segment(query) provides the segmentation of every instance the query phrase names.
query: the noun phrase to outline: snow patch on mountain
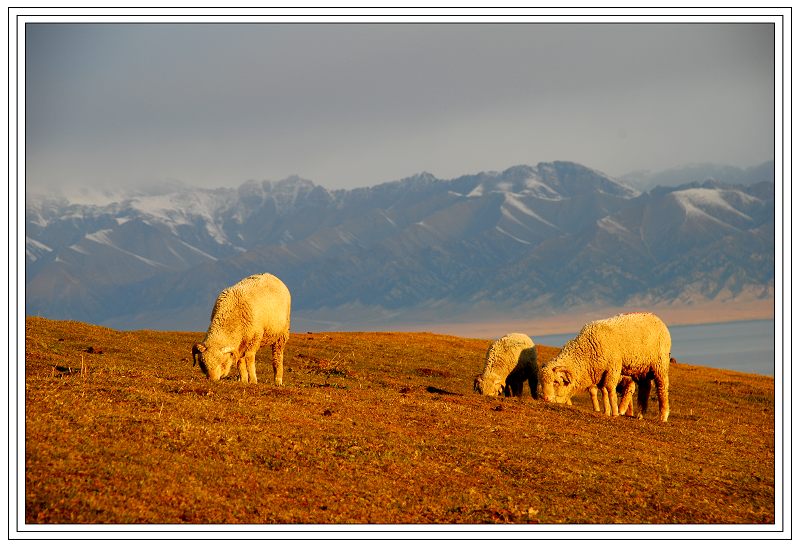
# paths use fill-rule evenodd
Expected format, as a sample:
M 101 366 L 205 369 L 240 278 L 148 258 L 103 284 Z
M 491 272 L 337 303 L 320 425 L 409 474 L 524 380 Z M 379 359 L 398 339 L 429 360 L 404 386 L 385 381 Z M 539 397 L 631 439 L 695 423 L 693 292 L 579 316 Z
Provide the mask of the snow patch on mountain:
M 734 196 L 744 203 L 751 204 L 759 201 L 754 197 L 738 191 L 727 191 L 719 189 L 709 188 L 692 188 L 674 192 L 675 197 L 680 201 L 682 205 L 697 207 L 705 207 L 721 209 L 739 216 L 747 220 L 752 220 L 750 217 L 732 206 L 726 197 Z
M 517 237 L 504 230 L 498 226 L 495 226 L 495 230 L 508 237 L 522 244 L 527 245 L 532 245 L 532 243 L 530 242 Z
M 87 256 L 91 254 L 88 250 L 83 247 L 80 243 L 76 243 L 69 246 L 68 249 L 83 255 L 87 255 Z
M 26 258 L 32 262 L 36 261 L 42 255 L 52 252 L 54 250 L 46 245 L 30 237 L 26 236 Z
M 688 216 L 698 216 L 712 219 L 716 222 L 732 229 L 737 229 L 728 223 L 709 213 L 709 211 L 720 210 L 739 217 L 744 220 L 748 221 L 752 221 L 751 217 L 733 207 L 724 197 L 724 191 L 718 189 L 706 188 L 692 188 L 673 192 L 673 197 L 685 211 Z M 737 196 L 744 201 L 753 202 L 758 200 L 741 192 L 736 192 Z
M 196 247 L 189 244 L 184 241 L 180 241 L 181 244 L 191 251 L 205 258 L 210 261 L 217 261 L 218 258 Z M 171 247 L 170 249 L 174 254 L 175 252 Z M 246 251 L 243 248 L 242 252 Z
M 199 191 L 191 193 L 180 193 L 140 196 L 126 200 L 125 205 L 132 210 L 139 213 L 140 217 L 150 224 L 156 224 L 164 226 L 175 235 L 179 235 L 179 227 L 187 225 L 193 225 L 200 221 L 210 237 L 220 245 L 227 245 L 231 244 L 222 226 L 221 211 L 233 205 L 232 195 L 219 192 Z
M 523 194 L 546 200 L 560 200 L 564 198 L 557 192 L 538 178 L 529 178 L 524 181 L 524 189 Z
M 160 262 L 147 258 L 123 248 L 116 244 L 109 236 L 112 231 L 108 229 L 104 229 L 87 235 L 84 239 L 98 244 L 107 246 L 125 255 L 130 256 L 154 268 L 165 270 L 166 266 Z M 85 254 L 91 254 L 91 252 L 79 244 L 69 247 L 78 252 Z
M 542 217 L 535 212 L 519 199 L 520 198 L 516 195 L 508 193 L 505 196 L 505 204 L 520 212 L 524 215 L 534 219 L 537 221 L 555 229 L 559 228 Z M 503 211 L 506 212 L 506 208 L 502 207 Z M 514 220 L 518 221 L 514 216 Z
M 471 191 L 467 194 L 468 199 L 469 198 L 476 198 L 483 197 L 484 193 L 484 186 L 483 184 L 479 184 Z
M 384 210 L 379 211 L 382 216 L 391 226 L 396 228 L 397 224 L 388 216 Z
M 617 234 L 631 234 L 630 230 L 621 224 L 610 217 L 605 217 L 597 220 L 597 226 L 602 229 L 610 233 Z
M 105 229 L 86 235 L 85 239 L 101 244 L 106 245 L 113 247 L 115 246 L 109 237 L 110 229 Z

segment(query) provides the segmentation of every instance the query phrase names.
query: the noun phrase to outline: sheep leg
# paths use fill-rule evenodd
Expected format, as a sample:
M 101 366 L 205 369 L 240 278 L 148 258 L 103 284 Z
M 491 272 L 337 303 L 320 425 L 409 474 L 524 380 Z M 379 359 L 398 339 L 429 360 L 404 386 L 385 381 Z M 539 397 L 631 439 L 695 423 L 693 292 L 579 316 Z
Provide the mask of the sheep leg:
M 282 386 L 283 364 L 283 353 L 286 340 L 277 340 L 272 346 L 272 365 L 274 373 L 274 381 L 275 385 Z
M 256 361 L 255 359 L 256 351 L 245 353 L 246 364 L 250 383 L 257 383 L 256 366 Z
M 668 379 L 665 377 L 661 377 L 657 376 L 655 379 L 657 393 L 659 405 L 660 417 L 660 421 L 666 422 L 670 412 L 668 398 Z
M 633 416 L 634 411 L 633 398 L 633 391 L 627 388 L 626 389 L 620 401 L 619 413 L 622 415 Z
M 651 379 L 645 379 L 638 382 L 638 394 L 637 399 L 639 408 L 639 412 L 637 416 L 640 419 L 642 419 L 647 410 L 649 397 L 651 389 Z
M 246 361 L 246 355 L 237 360 L 237 364 L 239 372 L 240 380 L 243 384 L 248 382 L 248 373 Z
M 633 416 L 633 395 L 635 391 L 636 383 L 629 377 L 624 377 L 621 382 L 623 389 L 623 395 L 619 407 L 619 414 L 624 415 Z
M 607 387 L 606 389 L 609 395 L 610 401 L 610 408 L 612 416 L 619 416 L 619 412 L 618 399 L 615 387 L 609 388 Z
M 619 381 L 619 376 L 614 377 L 608 376 L 603 386 L 603 391 L 604 409 L 607 416 L 619 416 L 619 408 L 616 390 L 616 386 Z
M 538 397 L 538 376 L 536 371 L 531 371 L 528 376 L 528 382 L 530 390 L 531 396 L 532 398 L 537 399 Z
M 591 396 L 592 403 L 593 405 L 594 411 L 599 412 L 601 411 L 599 402 L 598 397 L 598 386 L 592 385 L 588 390 Z
M 609 416 L 611 415 L 610 404 L 610 397 L 608 389 L 606 387 L 602 387 L 603 401 L 604 411 L 605 415 Z
M 524 378 L 518 375 L 510 380 L 509 386 L 511 395 L 517 397 L 521 397 L 523 394 L 523 390 L 522 392 Z

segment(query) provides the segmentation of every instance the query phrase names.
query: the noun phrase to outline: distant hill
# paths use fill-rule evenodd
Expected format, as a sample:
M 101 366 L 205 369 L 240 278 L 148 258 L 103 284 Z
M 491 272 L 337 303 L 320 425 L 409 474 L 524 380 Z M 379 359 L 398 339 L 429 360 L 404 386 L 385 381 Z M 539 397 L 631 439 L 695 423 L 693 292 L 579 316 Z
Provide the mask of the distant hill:
M 659 186 L 675 186 L 695 182 L 715 181 L 729 184 L 746 185 L 762 182 L 769 182 L 774 183 L 775 177 L 774 171 L 775 167 L 774 161 L 768 161 L 753 167 L 744 169 L 732 166 L 713 164 L 695 164 L 656 172 L 644 171 L 633 172 L 622 176 L 620 180 L 639 190 L 646 191 Z
M 79 320 L 121 328 L 205 329 L 213 301 L 221 289 L 252 273 L 268 271 L 280 276 L 291 289 L 296 317 L 320 321 L 314 329 L 324 329 L 326 319 L 355 325 L 366 317 L 373 321 L 450 319 L 492 312 L 546 313 L 586 305 L 613 306 L 773 297 L 774 278 L 774 183 L 768 181 L 744 185 L 712 180 L 642 192 L 591 168 L 568 162 L 552 162 L 442 180 L 427 173 L 367 188 L 331 191 L 296 176 L 277 182 L 248 182 L 237 188 L 208 190 L 178 185 L 126 195 L 73 199 L 29 196 L 26 203 L 26 314 Z

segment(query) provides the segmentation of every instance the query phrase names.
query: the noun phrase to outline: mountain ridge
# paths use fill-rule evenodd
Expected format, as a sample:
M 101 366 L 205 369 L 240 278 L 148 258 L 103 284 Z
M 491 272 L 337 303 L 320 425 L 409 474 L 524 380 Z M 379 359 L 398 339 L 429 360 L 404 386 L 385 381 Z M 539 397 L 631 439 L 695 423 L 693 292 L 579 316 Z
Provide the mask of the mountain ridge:
M 709 163 L 695 163 L 654 172 L 646 170 L 635 171 L 622 175 L 619 179 L 642 191 L 648 191 L 658 186 L 677 186 L 694 182 L 701 183 L 707 181 L 725 182 L 730 184 L 747 185 L 756 182 L 766 181 L 774 184 L 775 178 L 775 162 L 771 160 L 757 165 L 745 168 Z
M 203 326 L 218 291 L 253 272 L 268 271 L 280 276 L 292 290 L 294 308 L 311 318 L 316 310 L 374 309 L 410 317 L 417 310 L 428 318 L 439 309 L 460 309 L 465 316 L 493 307 L 497 310 L 555 312 L 588 305 L 621 306 L 628 302 L 687 301 L 690 290 L 706 300 L 761 292 L 768 299 L 774 283 L 774 184 L 735 185 L 709 181 L 643 192 L 597 171 L 572 162 L 551 162 L 441 180 L 427 172 L 368 188 L 330 191 L 296 175 L 278 182 L 248 180 L 237 188 L 207 190 L 178 186 L 126 196 L 105 205 L 31 198 L 26 205 L 26 314 L 144 328 L 166 314 L 176 316 L 175 329 Z M 192 321 L 177 320 L 184 310 L 194 310 Z

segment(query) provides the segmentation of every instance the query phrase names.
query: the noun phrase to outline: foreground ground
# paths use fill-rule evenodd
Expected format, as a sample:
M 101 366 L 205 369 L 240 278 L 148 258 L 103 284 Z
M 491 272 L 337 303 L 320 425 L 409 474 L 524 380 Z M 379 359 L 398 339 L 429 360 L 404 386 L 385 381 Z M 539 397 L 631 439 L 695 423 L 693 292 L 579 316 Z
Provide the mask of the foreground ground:
M 293 333 L 288 345 L 283 387 L 272 387 L 267 350 L 258 354 L 259 385 L 242 385 L 232 379 L 210 384 L 191 363 L 190 347 L 202 337 L 196 333 L 142 331 L 120 332 L 79 323 L 30 318 L 26 321 L 24 474 L 25 523 L 775 523 L 774 379 L 682 364 L 671 367 L 671 417 L 667 424 L 657 422 L 655 396 L 645 419 L 608 418 L 592 412 L 587 394 L 577 398 L 575 407 L 549 405 L 528 396 L 518 399 L 489 398 L 472 393 L 472 378 L 480 371 L 488 341 L 428 334 L 356 333 Z M 539 355 L 548 360 L 558 349 L 542 347 Z

